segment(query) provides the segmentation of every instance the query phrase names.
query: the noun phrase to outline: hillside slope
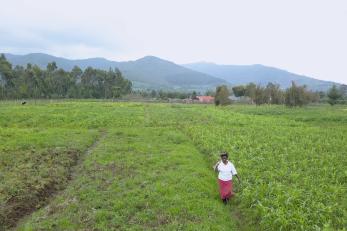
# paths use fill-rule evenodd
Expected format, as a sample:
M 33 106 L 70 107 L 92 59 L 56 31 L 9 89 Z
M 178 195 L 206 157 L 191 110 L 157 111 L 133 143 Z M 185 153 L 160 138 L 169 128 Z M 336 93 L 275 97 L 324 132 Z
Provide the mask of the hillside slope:
M 102 58 L 96 58 L 73 60 L 62 58 L 40 53 L 34 53 L 26 55 L 21 55 L 5 54 L 7 59 L 14 65 L 20 65 L 24 66 L 28 63 L 35 64 L 43 68 L 45 68 L 49 62 L 56 62 L 57 66 L 66 70 L 71 70 L 74 66 L 78 66 L 83 69 L 90 67 L 107 70 L 110 68 L 118 68 L 126 78 L 134 82 L 138 86 L 149 88 L 159 88 L 182 89 L 205 89 L 214 87 L 221 84 L 226 83 L 226 81 L 209 75 L 192 70 L 169 61 L 152 56 L 147 56 L 134 61 L 120 62 L 112 61 Z
M 282 88 L 286 88 L 290 86 L 292 81 L 294 81 L 300 85 L 307 85 L 309 89 L 318 90 L 326 90 L 330 88 L 334 83 L 332 82 L 320 80 L 305 76 L 292 73 L 287 71 L 272 67 L 256 64 L 258 65 L 220 65 L 212 63 L 201 62 L 199 63 L 194 63 L 182 65 L 193 70 L 201 72 L 218 77 L 227 81 L 231 84 L 234 85 L 246 84 L 252 82 L 258 84 L 265 85 L 269 82 L 275 83 L 279 84 Z

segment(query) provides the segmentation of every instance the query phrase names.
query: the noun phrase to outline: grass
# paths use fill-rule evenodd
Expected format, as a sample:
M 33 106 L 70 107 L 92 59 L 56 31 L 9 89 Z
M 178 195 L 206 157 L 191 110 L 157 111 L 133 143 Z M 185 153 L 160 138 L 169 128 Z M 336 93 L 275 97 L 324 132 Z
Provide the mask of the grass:
M 0 166 L 1 177 L 0 194 L 2 228 L 17 224 L 16 230 L 275 230 L 319 230 L 324 229 L 343 230 L 346 226 L 346 182 L 347 118 L 345 107 L 313 107 L 294 109 L 272 106 L 253 107 L 240 105 L 222 108 L 206 105 L 95 102 L 90 101 L 41 101 L 22 106 L 15 102 L 4 102 L 0 104 Z M 211 169 L 221 150 L 227 150 L 243 181 L 242 185 L 236 184 L 237 195 L 230 206 L 224 206 L 219 200 L 216 176 Z M 4 217 L 19 210 L 6 204 L 11 197 L 21 198 L 23 202 L 31 201 L 28 212 L 42 208 L 17 222 L 24 214 L 10 224 Z M 40 193 L 48 182 L 53 182 L 54 190 L 48 190 L 44 197 Z M 61 191 L 47 201 L 47 197 L 54 191 Z M 91 149 L 91 145 L 99 139 L 98 143 Z M 74 168 L 78 158 L 81 162 Z
M 54 128 L 51 129 L 41 130 L 34 128 L 0 128 L 0 135 L 1 142 L 0 147 L 0 177 L 1 181 L 0 188 L 0 200 L 1 204 L 0 211 L 0 227 L 12 226 L 23 216 L 30 213 L 34 209 L 38 207 L 54 192 L 64 187 L 68 180 L 71 168 L 85 149 L 93 140 L 96 135 L 94 131 L 71 130 Z
M 276 107 L 234 107 L 216 111 L 214 115 L 221 119 L 212 125 L 194 126 L 186 127 L 187 131 L 201 151 L 208 153 L 215 153 L 219 150 L 224 149 L 229 150 L 243 177 L 243 189 L 238 198 L 238 207 L 246 219 L 263 230 L 281 229 L 286 230 L 319 230 L 323 228 L 337 230 L 341 230 L 347 227 L 346 220 L 346 211 L 347 205 L 346 196 L 346 173 L 344 169 L 347 164 L 346 156 L 347 152 L 347 129 L 344 116 L 340 113 L 340 108 L 330 108 L 329 114 L 336 113 L 341 119 L 338 123 L 336 120 L 322 119 L 318 124 L 316 119 L 320 115 L 324 115 L 328 108 L 302 109 L 292 109 L 283 108 L 280 117 Z M 314 119 L 301 120 L 297 118 L 310 118 Z
M 44 209 L 35 214 L 32 219 L 17 230 L 48 230 L 57 227 L 66 230 L 87 230 L 91 227 L 97 230 L 141 230 L 145 229 L 168 230 L 231 230 L 235 228 L 231 215 L 226 207 L 219 202 L 216 192 L 216 181 L 205 160 L 187 140 L 181 132 L 166 128 L 158 128 L 130 129 L 126 128 L 109 131 L 107 137 L 101 142 L 93 153 L 85 161 L 80 175 L 65 192 Z

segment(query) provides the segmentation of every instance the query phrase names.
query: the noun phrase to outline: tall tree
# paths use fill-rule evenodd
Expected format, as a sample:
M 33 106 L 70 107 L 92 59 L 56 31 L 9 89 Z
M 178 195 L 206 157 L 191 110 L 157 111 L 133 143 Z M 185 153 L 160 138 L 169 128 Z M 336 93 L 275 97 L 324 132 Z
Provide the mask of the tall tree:
M 292 85 L 292 86 L 286 90 L 285 97 L 285 104 L 290 107 L 300 106 L 299 107 L 306 105 L 310 102 L 310 96 L 309 98 L 310 93 L 306 88 L 306 86 L 297 86 L 293 80 Z
M 75 65 L 71 71 L 71 75 L 74 80 L 75 83 L 78 84 L 81 82 L 81 79 L 83 72 L 80 67 L 76 66 Z
M 267 103 L 272 104 L 283 104 L 284 102 L 284 92 L 280 89 L 280 85 L 276 84 L 274 84 L 270 82 L 271 83 L 268 83 L 265 90 L 266 98 Z
M 155 98 L 157 96 L 157 92 L 155 90 L 151 90 L 151 93 L 150 94 L 152 98 Z
M 250 84 L 246 85 L 246 90 L 245 95 L 249 97 L 250 98 L 252 103 L 254 103 L 255 98 L 256 84 L 252 83 L 248 83 Z
M 260 85 L 257 85 L 255 89 L 255 92 L 254 101 L 256 105 L 259 105 L 267 103 L 269 100 L 268 101 L 268 96 L 267 96 L 265 88 Z
M 58 68 L 56 64 L 56 62 L 50 62 L 52 63 L 48 63 L 47 66 L 47 71 L 49 72 L 53 72 Z
M 341 84 L 340 89 L 341 94 L 343 99 L 346 100 L 347 100 L 347 85 L 345 84 Z
M 7 91 L 13 91 L 14 85 L 14 81 L 13 76 L 12 67 L 11 63 L 8 62 L 4 54 L 1 54 L 0 57 L 0 99 L 4 99 L 8 93 Z
M 193 91 L 191 97 L 192 100 L 196 100 L 197 99 L 197 95 L 196 91 Z
M 238 85 L 240 86 L 236 86 L 232 87 L 232 90 L 235 96 L 238 97 L 245 96 L 246 92 L 246 87 L 243 85 Z
M 229 99 L 230 93 L 226 85 L 221 85 L 223 86 L 218 86 L 216 89 L 215 101 L 215 105 L 227 105 L 231 103 L 231 100 Z
M 328 95 L 328 103 L 333 106 L 333 105 L 337 104 L 340 99 L 342 99 L 342 95 L 338 88 L 337 88 L 335 84 L 328 90 L 327 97 Z

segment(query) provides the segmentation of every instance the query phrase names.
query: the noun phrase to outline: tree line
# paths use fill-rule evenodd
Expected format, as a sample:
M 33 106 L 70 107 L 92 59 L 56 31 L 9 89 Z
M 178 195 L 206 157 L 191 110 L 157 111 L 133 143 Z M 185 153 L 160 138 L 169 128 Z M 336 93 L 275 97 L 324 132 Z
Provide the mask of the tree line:
M 189 92 L 191 91 L 177 91 L 165 89 L 161 89 L 157 90 L 153 89 L 143 89 L 139 90 L 134 90 L 132 91 L 132 95 L 142 97 L 140 98 L 155 99 L 163 100 L 174 99 L 181 99 L 194 98 L 194 94 L 196 97 L 197 93 L 195 91 Z
M 13 68 L 11 63 L 6 60 L 5 56 L 1 53 L 0 58 L 0 99 L 55 98 L 117 98 L 129 94 L 145 98 L 153 98 L 162 100 L 173 99 L 185 99 L 187 98 L 196 99 L 197 92 L 158 90 L 149 89 L 145 90 L 132 90 L 132 83 L 123 77 L 121 72 L 117 69 L 102 70 L 89 67 L 83 70 L 76 65 L 70 72 L 57 67 L 55 62 L 49 63 L 45 69 L 42 69 L 36 65 L 28 64 L 24 67 L 20 66 L 16 66 Z M 315 92 L 308 90 L 306 86 L 300 86 L 292 82 L 292 86 L 284 90 L 277 84 L 269 83 L 265 86 L 258 85 L 251 83 L 244 85 L 240 85 L 229 88 L 226 85 L 218 86 L 215 91 L 207 91 L 205 95 L 215 96 L 215 104 L 220 106 L 232 103 L 231 95 L 238 97 L 247 97 L 252 104 L 260 105 L 263 104 L 284 104 L 291 107 L 298 106 L 302 106 L 314 102 L 327 102 L 332 105 L 347 102 L 347 86 L 342 84 L 339 88 L 334 85 L 326 92 Z
M 0 57 L 0 99 L 53 98 L 117 98 L 122 96 L 131 92 L 132 88 L 132 83 L 123 77 L 121 72 L 117 69 L 110 69 L 106 71 L 89 67 L 83 70 L 76 65 L 70 72 L 57 67 L 55 62 L 49 63 L 46 69 L 42 69 L 36 65 L 29 64 L 25 67 L 19 66 L 12 67 L 12 64 L 6 60 L 3 54 Z
M 241 85 L 235 86 L 230 89 L 225 85 L 219 86 L 216 88 L 215 103 L 217 105 L 225 105 L 229 104 L 233 101 L 230 97 L 232 94 L 236 97 L 247 97 L 252 104 L 260 105 L 265 104 L 283 104 L 290 107 L 301 106 L 308 105 L 306 104 L 325 101 L 332 105 L 339 103 L 344 103 L 347 99 L 347 86 L 342 84 L 339 89 L 335 84 L 326 92 L 314 92 L 308 89 L 305 85 L 301 86 L 297 85 L 293 80 L 291 87 L 282 90 L 278 84 L 269 83 L 265 86 L 257 85 L 253 83 L 250 83 L 246 85 Z

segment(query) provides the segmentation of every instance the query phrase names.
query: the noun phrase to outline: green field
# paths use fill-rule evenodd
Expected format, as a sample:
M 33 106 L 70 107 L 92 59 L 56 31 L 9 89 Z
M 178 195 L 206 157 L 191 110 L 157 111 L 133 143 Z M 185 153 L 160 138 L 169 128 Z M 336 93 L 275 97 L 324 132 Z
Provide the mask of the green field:
M 36 101 L 23 106 L 15 102 L 0 102 L 0 230 L 225 230 L 347 230 L 347 107 L 318 106 L 296 109 L 290 109 L 280 106 L 233 106 L 218 108 L 211 105 L 200 105 L 74 101 Z M 211 168 L 218 158 L 218 152 L 227 150 L 242 179 L 242 185 L 235 182 L 236 197 L 225 207 L 219 199 L 217 177 Z

